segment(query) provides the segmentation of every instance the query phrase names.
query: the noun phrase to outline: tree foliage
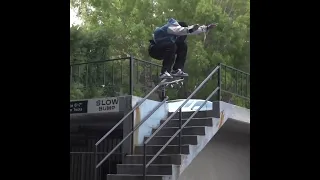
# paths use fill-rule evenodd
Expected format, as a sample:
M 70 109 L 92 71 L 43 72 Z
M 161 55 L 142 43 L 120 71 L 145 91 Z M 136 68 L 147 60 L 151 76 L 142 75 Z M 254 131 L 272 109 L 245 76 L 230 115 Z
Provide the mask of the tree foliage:
M 162 63 L 149 57 L 147 52 L 148 42 L 154 29 L 162 25 L 171 17 L 192 24 L 197 23 L 201 24 L 218 23 L 217 27 L 205 35 L 188 36 L 188 55 L 185 69 L 190 75 L 184 88 L 177 91 L 172 89 L 169 93 L 170 98 L 184 98 L 191 93 L 220 62 L 250 73 L 250 0 L 129 0 L 71 0 L 71 7 L 78 11 L 78 16 L 84 21 L 80 27 L 74 26 L 70 28 L 70 64 L 96 61 L 120 57 L 125 57 L 131 54 L 141 59 L 158 64 Z M 122 62 L 116 61 L 93 67 L 81 67 L 73 68 L 74 77 L 82 76 L 88 79 L 71 83 L 71 98 L 88 98 L 94 96 L 116 95 L 128 93 L 128 78 L 129 74 L 128 65 L 128 60 Z M 135 94 L 141 96 L 154 86 L 159 68 L 136 61 L 134 73 L 135 77 Z M 224 86 L 231 91 L 241 85 L 249 85 L 248 81 L 229 71 L 224 76 L 232 85 Z M 216 81 L 210 81 L 208 85 L 197 94 L 195 98 L 205 98 L 216 86 Z M 228 101 L 239 101 L 233 96 L 229 96 Z M 92 80 L 83 74 L 96 77 Z M 106 82 L 115 81 L 117 83 L 112 82 L 110 88 Z M 91 89 L 87 86 L 91 81 Z M 120 71 L 121 67 L 127 68 Z M 79 75 L 78 69 L 82 70 Z M 116 76 L 111 74 L 116 72 Z M 101 85 L 106 86 L 101 89 Z M 92 87 L 95 82 L 95 88 Z

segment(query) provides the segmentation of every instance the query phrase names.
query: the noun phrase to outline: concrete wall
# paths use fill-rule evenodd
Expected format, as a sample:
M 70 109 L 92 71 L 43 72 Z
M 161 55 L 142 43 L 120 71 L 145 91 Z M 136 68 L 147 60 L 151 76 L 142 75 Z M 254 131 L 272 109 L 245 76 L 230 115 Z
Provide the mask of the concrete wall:
M 195 157 L 191 163 L 183 172 L 180 176 L 178 180 L 250 180 L 250 132 L 247 131 L 248 127 L 242 129 L 245 131 L 233 131 L 236 121 L 228 120 L 224 125 L 210 141 L 202 151 Z M 250 126 L 250 124 L 242 124 L 242 126 Z
M 160 124 L 160 120 L 161 120 L 166 118 L 168 113 L 168 108 L 166 103 L 165 103 L 157 109 L 136 131 L 134 135 L 134 145 L 142 145 L 144 137 L 146 136 L 150 136 L 152 133 L 152 128 L 157 128 Z M 134 126 L 135 126 L 143 120 L 156 106 L 160 104 L 160 102 L 155 101 L 147 99 L 147 100 L 138 107 L 134 113 Z M 134 107 L 136 103 L 143 99 L 141 98 L 136 96 L 132 96 L 132 107 Z

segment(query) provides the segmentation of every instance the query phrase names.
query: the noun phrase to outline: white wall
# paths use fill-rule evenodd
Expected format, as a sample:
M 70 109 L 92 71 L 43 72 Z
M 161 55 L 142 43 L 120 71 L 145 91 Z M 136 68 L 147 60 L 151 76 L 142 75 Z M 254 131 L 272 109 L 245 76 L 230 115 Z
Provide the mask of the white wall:
M 206 146 L 198 155 L 179 177 L 179 180 L 250 180 L 250 134 L 246 133 L 231 131 L 226 127 L 222 127 Z M 228 125 L 228 120 L 225 125 Z

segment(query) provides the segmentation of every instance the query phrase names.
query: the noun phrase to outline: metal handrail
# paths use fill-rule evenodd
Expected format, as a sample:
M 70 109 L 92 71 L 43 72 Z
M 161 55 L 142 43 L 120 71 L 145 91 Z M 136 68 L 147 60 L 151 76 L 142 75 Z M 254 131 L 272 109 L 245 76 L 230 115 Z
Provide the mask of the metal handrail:
M 168 98 L 167 96 L 165 99 L 154 108 L 147 114 L 148 115 L 144 117 L 143 120 L 140 121 L 128 135 L 124 138 L 109 152 L 96 166 L 96 168 L 100 167 L 105 160 L 107 160 L 107 158 L 111 156 L 116 150 L 118 148 L 122 145 L 124 141 L 125 141 L 140 127 L 149 117 L 165 103 Z
M 219 68 L 219 66 L 217 66 L 207 77 L 192 93 L 185 101 L 184 99 L 184 103 L 182 103 L 176 111 L 170 115 L 164 123 L 143 143 L 146 144 L 165 126 L 168 121 L 172 119 L 175 114 L 188 102 L 195 93 L 197 93 L 197 92 L 211 77 Z
M 161 86 L 163 82 L 167 81 L 165 79 L 163 80 L 153 89 L 140 101 L 133 107 L 131 111 L 126 114 L 114 127 L 110 130 L 101 138 L 99 140 L 96 144 L 95 142 L 95 146 L 97 146 L 110 134 L 122 123 L 125 119 L 141 105 L 145 100 Z
M 196 111 L 189 117 L 183 125 L 181 125 L 181 126 L 176 133 L 172 135 L 172 136 L 168 141 L 167 143 L 163 145 L 161 149 L 156 153 L 146 165 L 146 169 L 160 154 L 171 142 L 182 130 L 189 122 L 195 115 L 195 114 L 199 112 L 199 111 L 215 93 L 219 90 L 221 89 L 218 86 L 206 99 Z M 145 154 L 143 155 L 145 156 Z M 145 159 L 147 158 L 143 158 Z
M 169 84 L 175 82 L 166 82 L 166 79 L 164 79 L 155 87 L 141 100 L 121 119 L 118 123 L 101 138 L 95 144 L 95 164 L 96 166 L 94 176 L 94 180 L 98 179 L 97 178 L 97 168 L 99 168 L 102 164 L 102 163 L 106 161 L 109 156 L 130 136 L 134 133 L 134 131 L 140 127 L 158 108 L 168 100 L 168 97 L 164 98 L 160 104 L 159 104 L 135 127 L 122 141 L 108 154 L 97 164 L 98 159 L 97 158 L 98 149 L 98 145 L 112 133 L 128 116 L 132 113 L 153 93 L 161 86 L 163 86 L 164 81 L 165 82 Z
M 171 114 L 159 128 L 145 141 L 143 145 L 144 145 L 143 156 L 144 154 L 143 171 L 143 175 L 145 180 L 146 178 L 146 170 L 148 167 L 152 162 L 161 152 L 159 154 L 157 153 L 150 161 L 146 162 L 146 147 L 147 145 L 154 136 L 169 122 L 178 111 L 180 112 L 179 114 L 180 128 L 181 130 L 181 109 L 191 98 L 192 97 L 197 93 L 212 76 L 219 70 L 218 87 L 219 87 L 218 90 L 220 90 L 220 78 L 221 74 L 220 67 L 220 63 L 206 78 L 191 94 L 179 107 L 175 112 Z M 181 153 L 181 143 L 179 140 L 179 149 Z M 216 91 L 213 91 L 215 92 L 211 94 L 213 95 Z M 220 97 L 220 93 L 219 91 L 219 95 Z M 180 132 L 180 136 L 181 138 L 181 134 Z M 160 151 L 162 149 L 161 147 Z

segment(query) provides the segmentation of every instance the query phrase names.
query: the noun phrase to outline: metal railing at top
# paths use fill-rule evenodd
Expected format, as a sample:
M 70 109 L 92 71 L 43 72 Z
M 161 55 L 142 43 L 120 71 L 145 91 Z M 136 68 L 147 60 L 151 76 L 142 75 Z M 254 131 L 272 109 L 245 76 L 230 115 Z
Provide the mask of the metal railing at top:
M 221 87 L 221 95 L 220 100 L 229 103 L 248 108 L 250 108 L 250 74 L 230 66 L 224 64 L 220 64 L 221 76 L 220 75 Z
M 165 103 L 168 99 L 168 97 L 165 97 L 162 101 L 161 103 L 160 103 L 155 107 L 138 123 L 131 131 L 131 132 L 126 135 L 126 136 L 117 144 L 99 163 L 97 159 L 98 149 L 99 144 L 103 142 L 111 133 L 131 115 L 141 104 L 145 102 L 147 98 L 165 83 L 165 84 L 176 83 L 174 82 L 166 82 L 166 79 L 164 79 L 155 87 L 141 100 L 133 107 L 131 111 L 126 114 L 114 127 L 110 130 L 99 140 L 97 142 L 95 145 L 95 165 L 96 163 L 95 175 L 94 180 L 98 179 L 97 178 L 97 171 L 100 166 L 114 153 L 116 149 L 120 147 L 128 138 L 132 138 L 133 133 L 148 119 L 151 115 Z M 133 114 L 131 119 L 132 121 L 133 119 Z
M 125 95 L 132 95 L 141 96 L 151 90 L 155 85 L 159 83 L 158 76 L 162 65 L 147 61 L 138 59 L 132 56 L 127 57 L 98 61 L 70 64 L 70 83 L 71 99 L 79 99 L 94 98 L 98 96 L 104 97 L 107 96 L 111 97 Z

